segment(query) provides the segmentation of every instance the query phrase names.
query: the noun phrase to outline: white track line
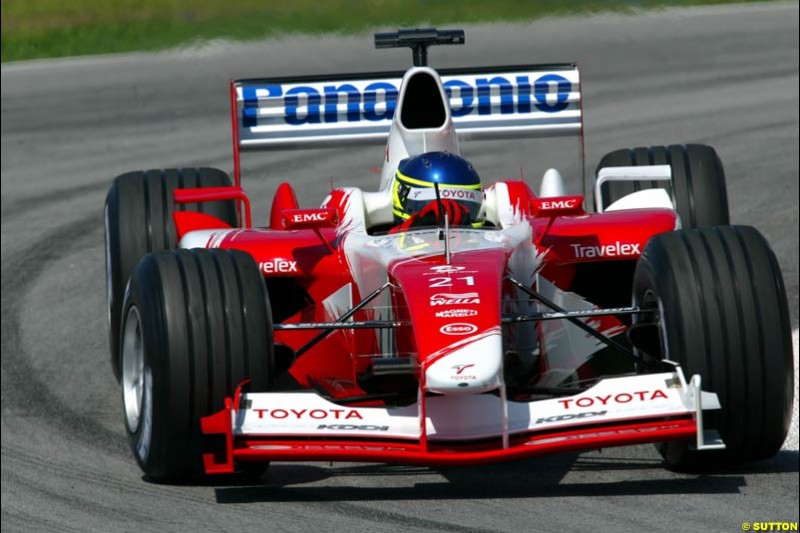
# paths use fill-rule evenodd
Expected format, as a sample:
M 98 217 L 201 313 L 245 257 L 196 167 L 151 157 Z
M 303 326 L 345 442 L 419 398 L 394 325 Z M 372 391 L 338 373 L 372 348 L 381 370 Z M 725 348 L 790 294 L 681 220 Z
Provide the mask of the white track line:
M 794 361 L 794 392 L 792 421 L 791 422 L 790 430 L 782 449 L 798 451 L 798 375 L 798 329 L 794 329 L 792 334 Z

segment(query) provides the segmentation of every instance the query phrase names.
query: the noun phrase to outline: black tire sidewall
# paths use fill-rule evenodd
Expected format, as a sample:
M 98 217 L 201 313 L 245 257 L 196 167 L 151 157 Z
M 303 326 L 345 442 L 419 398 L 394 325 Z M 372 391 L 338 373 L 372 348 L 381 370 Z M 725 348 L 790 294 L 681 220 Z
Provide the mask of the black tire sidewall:
M 141 321 L 145 368 L 150 368 L 152 380 L 152 408 L 149 453 L 144 457 L 139 452 L 148 436 L 142 421 L 134 432 L 125 426 L 134 455 L 146 476 L 155 481 L 185 481 L 202 476 L 203 437 L 200 431 L 200 419 L 223 408 L 224 402 L 244 380 L 250 379 L 250 391 L 266 391 L 271 389 L 274 379 L 274 354 L 270 308 L 265 284 L 252 257 L 243 252 L 223 250 L 179 250 L 154 252 L 145 256 L 133 273 L 125 300 L 125 317 L 135 305 Z

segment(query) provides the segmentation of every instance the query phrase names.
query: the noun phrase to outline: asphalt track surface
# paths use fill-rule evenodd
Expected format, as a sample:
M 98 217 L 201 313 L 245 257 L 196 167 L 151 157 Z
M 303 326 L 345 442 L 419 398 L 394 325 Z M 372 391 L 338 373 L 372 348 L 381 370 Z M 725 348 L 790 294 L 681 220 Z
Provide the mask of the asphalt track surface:
M 415 531 L 738 531 L 743 521 L 798 521 L 798 426 L 778 457 L 737 470 L 705 475 L 668 473 L 651 445 L 555 456 L 495 466 L 442 470 L 381 465 L 312 463 L 274 464 L 261 485 L 163 486 L 145 481 L 131 456 L 123 429 L 120 394 L 108 364 L 103 263 L 102 204 L 111 178 L 130 169 L 206 165 L 230 169 L 227 80 L 233 77 L 394 69 L 407 67 L 408 51 L 372 51 L 369 37 L 292 38 L 256 45 L 215 45 L 169 53 L 27 63 L 2 68 L 2 531 Z M 756 226 L 768 237 L 784 270 L 796 343 L 798 316 L 798 8 L 797 3 L 679 10 L 640 15 L 546 20 L 531 24 L 467 27 L 468 47 L 431 50 L 434 66 L 460 66 L 579 60 L 583 66 L 588 170 L 609 150 L 635 145 L 698 141 L 716 146 L 726 167 L 733 222 Z M 281 179 L 293 180 L 306 207 L 319 203 L 330 178 L 368 188 L 377 187 L 377 176 L 367 170 L 381 162 L 381 148 L 366 147 L 342 151 L 281 152 L 245 160 L 245 185 L 254 200 L 256 223 L 265 223 L 272 191 Z M 465 144 L 462 148 L 487 178 L 502 176 L 494 165 L 526 166 L 528 180 L 537 184 L 541 159 L 532 157 L 523 142 Z

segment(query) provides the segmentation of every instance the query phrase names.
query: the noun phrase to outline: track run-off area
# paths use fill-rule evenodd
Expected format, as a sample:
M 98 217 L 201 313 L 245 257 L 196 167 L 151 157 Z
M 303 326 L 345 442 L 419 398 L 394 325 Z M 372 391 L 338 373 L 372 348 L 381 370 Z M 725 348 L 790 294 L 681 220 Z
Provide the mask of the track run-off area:
M 2 65 L 2 526 L 4 531 L 349 531 L 353 532 L 442 531 L 740 531 L 743 522 L 798 521 L 798 462 L 797 411 L 789 439 L 775 459 L 704 476 L 668 472 L 652 445 L 553 456 L 500 465 L 446 469 L 365 464 L 275 463 L 259 485 L 247 486 L 213 484 L 183 486 L 157 485 L 144 480 L 131 454 L 124 431 L 120 392 L 108 362 L 102 206 L 112 178 L 129 170 L 183 166 L 212 166 L 231 171 L 227 81 L 232 78 L 400 70 L 410 65 L 408 50 L 374 51 L 371 33 L 353 36 L 289 37 L 252 44 L 216 43 L 157 54 L 135 54 Z M 542 20 L 532 23 L 466 26 L 467 46 L 431 49 L 430 62 L 437 68 L 575 61 L 581 64 L 584 98 L 587 174 L 604 154 L 616 148 L 689 142 L 710 144 L 718 150 L 726 170 L 732 222 L 758 227 L 775 250 L 786 282 L 797 357 L 798 293 L 798 4 L 792 3 L 726 6 Z M 376 189 L 383 149 L 373 147 L 277 152 L 244 158 L 243 183 L 252 200 L 255 224 L 266 224 L 272 193 L 282 180 L 292 181 L 305 208 L 321 203 L 332 176 L 337 184 Z M 462 150 L 488 182 L 525 166 L 525 178 L 537 189 L 542 167 L 559 166 L 532 155 L 529 141 L 462 144 Z M 573 192 L 580 193 L 580 172 L 572 160 Z

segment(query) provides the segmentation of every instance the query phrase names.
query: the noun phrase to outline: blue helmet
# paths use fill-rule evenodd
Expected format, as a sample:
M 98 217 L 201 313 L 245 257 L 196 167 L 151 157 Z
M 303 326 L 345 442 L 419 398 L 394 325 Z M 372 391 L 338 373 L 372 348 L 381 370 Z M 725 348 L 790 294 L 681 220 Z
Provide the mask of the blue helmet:
M 420 211 L 427 205 L 436 200 L 434 183 L 438 183 L 441 200 L 452 200 L 465 207 L 469 214 L 469 223 L 473 225 L 477 223 L 483 200 L 483 196 L 479 175 L 467 160 L 457 155 L 446 152 L 430 152 L 402 160 L 398 166 L 393 186 L 393 211 L 396 223 L 401 223 Z

